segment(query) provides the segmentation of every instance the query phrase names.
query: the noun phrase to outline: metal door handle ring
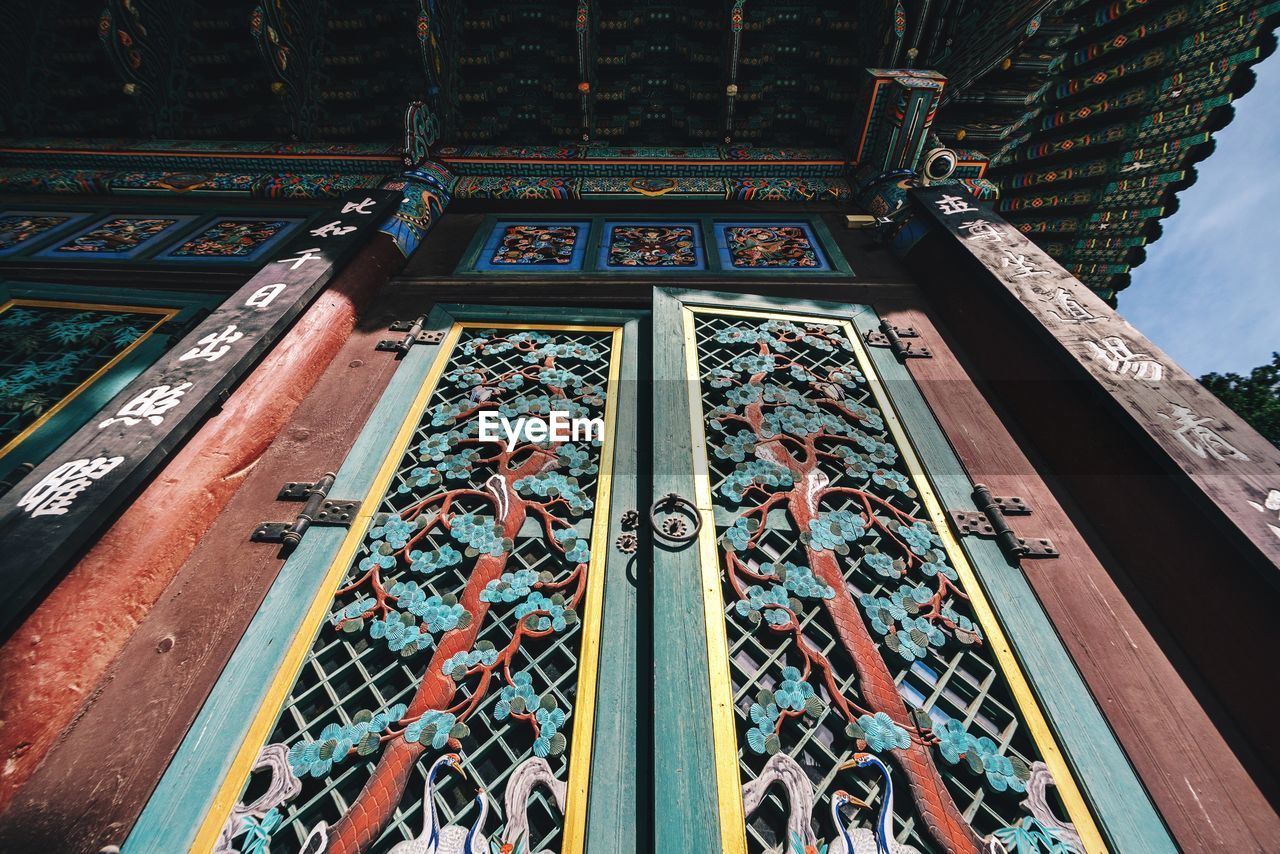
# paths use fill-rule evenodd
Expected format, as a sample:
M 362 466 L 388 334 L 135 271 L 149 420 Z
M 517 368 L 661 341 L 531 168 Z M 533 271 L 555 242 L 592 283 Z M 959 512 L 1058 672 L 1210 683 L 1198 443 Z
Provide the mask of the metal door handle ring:
M 696 539 L 702 524 L 702 518 L 697 508 L 692 502 L 676 493 L 669 493 L 657 499 L 651 506 L 649 515 L 651 528 L 656 536 L 673 543 L 686 544 Z M 683 516 L 689 516 L 693 522 L 692 529 L 684 520 Z M 657 514 L 663 511 L 670 515 L 660 521 Z

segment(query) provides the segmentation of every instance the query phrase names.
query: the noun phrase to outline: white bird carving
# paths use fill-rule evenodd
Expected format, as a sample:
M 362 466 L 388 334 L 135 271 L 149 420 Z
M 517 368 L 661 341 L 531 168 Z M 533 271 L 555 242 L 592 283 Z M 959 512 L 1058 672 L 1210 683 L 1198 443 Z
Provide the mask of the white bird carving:
M 790 755 L 780 752 L 772 756 L 756 778 L 742 786 L 744 813 L 750 816 L 760 806 L 768 789 L 775 783 L 781 784 L 787 794 L 789 810 L 787 822 L 788 842 L 795 840 L 801 846 L 801 850 L 816 850 L 817 840 L 812 829 L 812 816 L 815 800 L 811 782 L 802 767 Z M 790 850 L 785 844 L 775 850 Z
M 567 785 L 555 777 L 548 763 L 540 757 L 531 757 L 517 767 L 508 779 L 504 799 L 504 804 L 507 823 L 503 830 L 499 854 L 512 854 L 517 851 L 527 854 L 529 827 L 528 804 L 535 788 L 540 785 L 548 789 L 558 810 L 564 814 Z
M 443 768 L 448 767 L 466 777 L 466 772 L 457 753 L 445 753 L 434 762 L 427 773 L 423 802 L 424 825 L 422 833 L 416 838 L 399 842 L 390 849 L 387 854 L 484 854 L 487 850 L 487 841 L 483 835 L 483 825 L 488 813 L 488 799 L 483 789 L 477 790 L 476 801 L 480 808 L 479 817 L 470 829 L 455 825 L 440 827 L 435 803 L 434 790 L 435 778 Z
M 300 850 L 300 854 L 322 854 L 327 849 L 329 841 L 327 831 L 328 829 L 326 821 L 319 821 L 312 829 L 309 833 Z
M 839 834 L 832 843 L 827 854 L 913 854 L 920 854 L 919 850 L 913 846 L 900 843 L 894 838 L 893 787 L 889 768 L 874 755 L 866 753 L 855 753 L 853 759 L 839 768 L 874 766 L 880 771 L 884 784 L 884 793 L 874 832 L 866 828 L 848 828 L 841 816 L 841 808 L 847 805 L 866 806 L 843 789 L 833 793 L 831 811 L 832 821 Z
M 489 810 L 488 796 L 484 789 L 478 789 L 475 800 L 480 813 L 469 829 L 458 825 L 447 825 L 439 831 L 439 843 L 430 854 L 488 854 L 489 850 L 488 841 L 483 829 Z M 397 847 L 391 850 L 390 854 L 401 854 Z M 418 854 L 407 850 L 402 854 Z

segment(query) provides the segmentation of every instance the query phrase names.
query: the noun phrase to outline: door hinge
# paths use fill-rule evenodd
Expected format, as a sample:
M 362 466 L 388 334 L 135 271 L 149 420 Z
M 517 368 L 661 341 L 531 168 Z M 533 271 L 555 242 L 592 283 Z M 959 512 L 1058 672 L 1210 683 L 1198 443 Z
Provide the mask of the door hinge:
M 389 326 L 389 331 L 406 333 L 402 339 L 388 339 L 380 341 L 376 346 L 376 350 L 397 352 L 398 356 L 403 356 L 416 344 L 438 344 L 442 342 L 445 333 L 441 330 L 423 330 L 426 316 L 421 316 L 413 320 L 405 321 L 396 321 Z
M 326 473 L 316 482 L 293 482 L 285 484 L 277 496 L 279 501 L 305 501 L 304 505 L 293 522 L 262 522 L 249 538 L 254 542 L 282 543 L 286 552 L 293 550 L 311 525 L 349 528 L 355 517 L 360 501 L 328 498 L 328 493 L 335 480 L 335 473 Z
M 973 536 L 995 540 L 1007 558 L 1013 561 L 1025 558 L 1058 558 L 1059 553 L 1050 540 L 1043 538 L 1020 538 L 1010 527 L 1004 517 L 1015 515 L 1022 516 L 1031 515 L 1031 509 L 1021 497 L 993 496 L 985 485 L 976 484 L 972 495 L 978 511 L 950 510 L 948 514 L 958 537 Z
M 921 338 L 920 333 L 913 327 L 898 327 L 883 318 L 880 323 L 880 331 L 869 331 L 864 334 L 864 339 L 869 346 L 890 348 L 898 359 L 917 358 L 931 358 L 932 354 L 928 347 L 921 345 L 917 347 L 915 342 L 902 340 Z

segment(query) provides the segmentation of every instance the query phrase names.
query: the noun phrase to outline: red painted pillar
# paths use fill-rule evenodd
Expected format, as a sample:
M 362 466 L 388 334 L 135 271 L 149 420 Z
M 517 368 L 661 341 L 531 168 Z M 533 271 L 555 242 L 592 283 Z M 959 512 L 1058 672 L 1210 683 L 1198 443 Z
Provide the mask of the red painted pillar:
M 209 418 L 0 649 L 0 810 L 4 809 L 99 684 L 100 679 L 248 474 L 347 339 L 359 315 L 377 291 L 405 262 L 391 238 L 380 233 L 332 282 L 227 401 L 220 412 Z

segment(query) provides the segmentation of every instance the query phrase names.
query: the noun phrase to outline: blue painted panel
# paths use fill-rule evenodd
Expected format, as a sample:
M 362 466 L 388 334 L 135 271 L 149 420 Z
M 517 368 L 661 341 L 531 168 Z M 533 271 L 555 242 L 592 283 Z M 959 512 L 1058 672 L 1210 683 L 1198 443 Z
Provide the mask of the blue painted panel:
M 700 223 L 695 220 L 608 219 L 603 222 L 597 265 L 600 270 L 633 273 L 655 272 L 668 274 L 689 271 L 707 270 L 707 261 Z M 626 247 L 627 237 L 621 230 L 632 228 L 651 230 L 648 234 L 637 235 L 630 241 L 632 248 L 629 253 Z M 618 254 L 629 254 L 633 259 L 639 254 L 638 263 L 621 263 Z M 673 233 L 675 229 L 688 231 L 687 239 L 683 231 Z M 616 245 L 619 251 L 611 257 Z M 635 246 L 643 242 L 643 247 Z
M 184 235 L 167 250 L 156 256 L 155 260 L 172 263 L 210 265 L 236 265 L 256 262 L 268 254 L 297 229 L 304 219 L 274 216 L 266 214 L 261 216 L 220 216 L 206 222 Z M 208 254 L 220 250 L 223 254 Z
M 755 220 L 717 221 L 713 227 L 718 254 L 723 270 L 738 273 L 827 271 L 831 268 L 821 242 L 808 222 L 801 221 Z
M 79 232 L 36 253 L 34 257 L 76 262 L 127 261 L 147 256 L 167 243 L 175 233 L 199 217 L 192 215 L 120 212 L 101 217 Z
M 582 271 L 591 229 L 591 222 L 583 220 L 566 220 L 553 218 L 515 220 L 500 220 L 493 224 L 492 229 L 475 260 L 475 270 L 510 271 L 538 274 Z
M 90 212 L 23 209 L 0 210 L 0 257 L 26 252 L 47 243 L 54 238 L 65 234 L 76 225 L 94 215 Z

